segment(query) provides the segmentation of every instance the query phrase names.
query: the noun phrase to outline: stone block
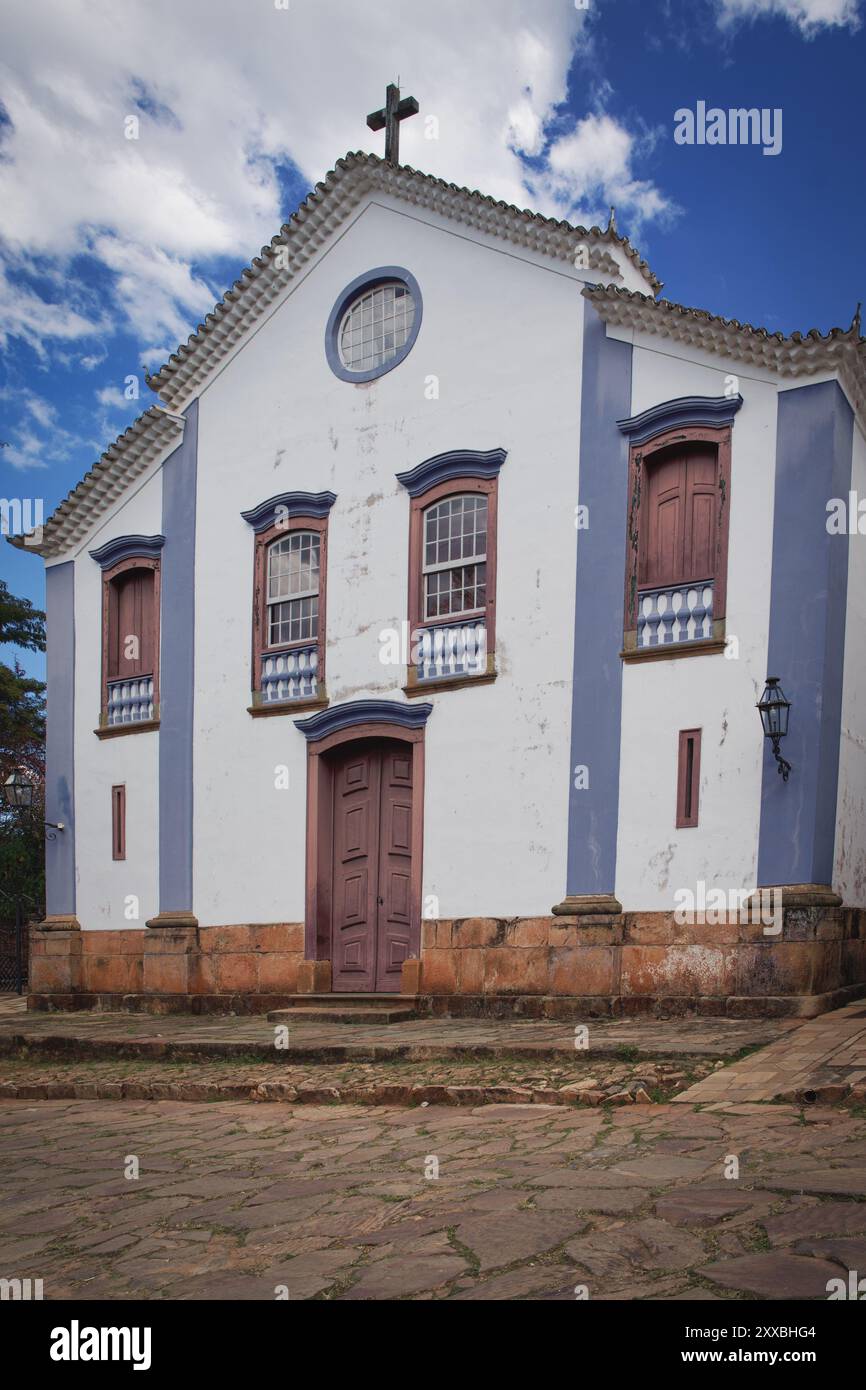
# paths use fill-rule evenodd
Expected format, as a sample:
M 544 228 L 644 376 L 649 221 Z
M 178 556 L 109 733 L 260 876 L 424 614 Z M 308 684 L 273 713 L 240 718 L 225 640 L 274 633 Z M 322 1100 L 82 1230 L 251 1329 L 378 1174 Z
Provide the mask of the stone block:
M 302 956 L 297 952 L 268 952 L 258 956 L 258 988 L 261 993 L 293 993 L 297 990 L 298 971 Z
M 321 993 L 327 993 L 331 991 L 332 978 L 330 961 L 301 959 L 298 965 L 297 982 L 297 990 L 298 994 Z
M 403 961 L 401 972 L 401 993 L 410 996 L 415 996 L 421 994 L 422 962 L 420 958 L 413 957 Z
M 559 995 L 582 996 L 591 995 L 604 996 L 616 993 L 616 981 L 617 949 L 610 946 L 584 946 L 576 948 L 565 948 L 550 951 L 550 992 Z
M 253 925 L 249 927 L 251 949 L 263 952 L 296 953 L 302 956 L 304 947 L 304 923 L 299 923 Z
M 422 969 L 424 993 L 452 995 L 457 992 L 457 977 L 455 951 L 449 950 L 430 949 L 422 953 Z
M 456 952 L 457 980 L 457 986 L 460 994 L 482 994 L 484 990 L 484 982 L 487 956 L 491 953 L 483 948 L 470 948 Z
M 200 933 L 200 943 L 202 951 L 217 953 L 241 953 L 252 950 L 251 937 L 252 928 L 248 925 L 234 925 L 232 926 L 218 926 L 205 928 Z
M 545 947 L 531 947 L 521 948 L 501 946 L 486 951 L 484 989 L 485 995 L 496 994 L 545 994 L 549 992 L 549 950 Z
M 655 996 L 713 996 L 732 994 L 736 976 L 737 948 L 730 947 L 641 945 L 626 945 L 622 947 L 621 991 L 624 996 L 640 995 Z
M 479 947 L 492 946 L 503 940 L 505 928 L 495 918 L 468 918 L 453 922 L 451 935 L 452 945 L 456 948 Z
M 512 924 L 507 925 L 505 937 L 506 943 L 516 947 L 527 947 L 548 946 L 552 918 L 523 918 Z
M 814 942 L 794 942 L 767 938 L 762 944 L 741 945 L 736 954 L 737 969 L 735 986 L 728 992 L 739 997 L 787 995 L 807 995 L 812 993 L 812 978 L 816 946 Z

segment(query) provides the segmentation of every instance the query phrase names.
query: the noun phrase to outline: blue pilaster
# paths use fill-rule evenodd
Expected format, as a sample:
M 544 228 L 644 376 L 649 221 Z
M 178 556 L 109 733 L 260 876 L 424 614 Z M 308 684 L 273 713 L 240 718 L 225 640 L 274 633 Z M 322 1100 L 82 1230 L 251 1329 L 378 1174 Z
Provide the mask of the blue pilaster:
M 764 750 L 762 797 L 758 863 L 758 885 L 832 884 L 840 741 L 849 537 L 827 533 L 827 505 L 833 497 L 847 500 L 852 468 L 853 413 L 839 385 L 833 381 L 779 392 L 778 410 L 768 673 L 777 677 L 792 704 L 789 732 L 781 751 L 794 767 L 787 784 L 779 776 L 768 745 Z
M 567 873 L 567 896 L 612 895 L 615 887 L 622 704 L 622 644 L 628 474 L 628 442 L 616 422 L 631 413 L 632 347 L 608 337 L 604 323 L 588 300 L 585 304 L 580 443 L 579 502 L 588 509 L 588 528 L 577 532 L 576 586 Z M 589 785 L 584 789 L 575 788 L 574 768 L 579 765 L 588 767 Z
M 159 771 L 159 915 L 192 912 L 193 878 L 193 773 L 196 513 L 198 402 L 194 401 L 185 412 L 186 422 L 183 442 L 167 459 L 163 468 L 162 532 L 165 538 L 162 556 Z
M 46 821 L 65 826 L 46 842 L 46 915 L 50 917 L 74 917 L 76 908 L 74 776 L 74 696 L 75 652 L 74 563 L 70 561 L 46 568 L 47 662 L 47 717 L 45 811 Z

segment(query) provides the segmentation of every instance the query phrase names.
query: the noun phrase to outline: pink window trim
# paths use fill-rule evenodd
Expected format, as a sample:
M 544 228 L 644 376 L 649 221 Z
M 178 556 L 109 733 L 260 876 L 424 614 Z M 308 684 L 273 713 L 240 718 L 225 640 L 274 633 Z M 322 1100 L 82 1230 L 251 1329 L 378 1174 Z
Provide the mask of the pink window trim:
M 723 620 L 726 615 L 726 604 L 731 475 L 731 425 L 721 427 L 699 426 L 668 430 L 640 445 L 632 445 L 629 452 L 629 475 L 624 613 L 624 628 L 626 633 L 635 632 L 637 627 L 637 596 L 639 587 L 639 569 L 644 518 L 642 506 L 648 496 L 647 475 L 654 454 L 677 443 L 705 443 L 716 446 L 718 462 L 717 485 L 718 501 L 714 574 L 713 623 Z
M 466 494 L 484 495 L 487 499 L 486 605 L 469 615 L 462 615 L 454 622 L 468 622 L 474 617 L 484 617 L 486 626 L 486 645 L 488 664 L 495 653 L 495 626 L 497 559 L 497 517 L 498 479 L 458 478 L 433 486 L 426 492 L 411 499 L 410 514 L 408 592 L 409 596 L 408 613 L 410 635 L 420 628 L 447 624 L 448 618 L 428 619 L 424 616 L 424 576 L 423 572 L 424 514 L 429 507 L 442 500 Z
M 159 558 L 133 557 L 124 560 L 103 572 L 102 595 L 101 714 L 100 725 L 107 726 L 108 710 L 108 683 L 116 677 L 110 677 L 110 657 L 111 645 L 116 636 L 112 626 L 114 606 L 112 585 L 121 575 L 134 570 L 147 570 L 154 573 L 150 617 L 149 623 L 143 622 L 142 626 L 148 629 L 140 635 L 143 649 L 146 639 L 149 649 L 151 671 L 142 670 L 141 675 L 153 675 L 153 691 L 154 717 L 158 719 L 159 701 L 159 659 L 160 655 L 161 567 Z M 133 730 L 137 726 L 129 725 L 129 729 Z
M 676 828 L 693 828 L 699 825 L 699 798 L 700 776 L 701 729 L 687 729 L 679 732 L 677 788 Z
M 112 860 L 117 861 L 126 860 L 126 789 L 125 784 L 112 786 L 111 793 L 112 821 Z
M 255 539 L 252 656 L 252 674 L 251 687 L 254 697 L 261 693 L 262 656 L 269 652 L 285 652 L 313 645 L 309 638 L 272 647 L 268 644 L 267 555 L 270 544 L 295 531 L 315 532 L 320 538 L 320 560 L 317 645 L 318 651 L 317 682 L 320 692 L 325 689 L 327 550 L 328 519 L 294 514 L 290 517 L 257 534 Z

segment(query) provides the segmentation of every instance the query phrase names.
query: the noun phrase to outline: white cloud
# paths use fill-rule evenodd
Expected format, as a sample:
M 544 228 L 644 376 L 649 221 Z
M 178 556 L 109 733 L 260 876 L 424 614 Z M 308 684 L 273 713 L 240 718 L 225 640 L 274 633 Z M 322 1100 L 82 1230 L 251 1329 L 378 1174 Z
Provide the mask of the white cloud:
M 44 470 L 48 466 L 45 460 L 41 457 L 44 446 L 44 440 L 29 431 L 16 431 L 16 439 L 3 452 L 3 461 L 8 463 L 13 468 L 20 471 L 36 468 Z
M 634 231 L 650 219 L 671 217 L 677 208 L 661 194 L 653 183 L 635 177 L 634 165 L 642 150 L 652 146 L 654 134 L 634 135 L 607 113 L 599 112 L 580 120 L 571 132 L 558 139 L 550 146 L 547 171 L 540 176 L 536 192 L 543 198 L 545 190 L 565 215 L 588 224 L 605 223 L 609 207 L 616 206 L 620 224 L 626 217 Z
M 117 386 L 109 385 L 95 392 L 96 398 L 100 404 L 107 408 L 126 409 L 133 403 L 128 400 Z
M 798 27 L 805 38 L 812 38 L 824 28 L 847 27 L 855 31 L 860 25 L 859 0 L 716 0 L 719 7 L 719 22 L 722 27 L 728 27 L 740 21 L 771 17 L 783 17 Z
M 63 270 L 75 256 L 87 256 L 110 271 L 116 308 L 111 327 L 131 325 L 147 365 L 156 365 L 211 307 L 223 285 L 208 280 L 216 258 L 250 259 L 276 232 L 287 210 L 280 207 L 279 165 L 292 162 L 310 187 L 350 148 L 384 152 L 383 136 L 368 131 L 365 114 L 383 102 L 385 81 L 397 78 L 421 103 L 421 115 L 401 128 L 401 158 L 407 163 L 515 204 L 564 217 L 580 199 L 615 197 L 623 217 L 654 218 L 668 206 L 661 192 L 633 172 L 643 144 L 610 115 L 598 132 L 619 159 L 614 176 L 603 169 L 586 122 L 570 133 L 557 127 L 557 110 L 567 97 L 569 69 L 577 49 L 590 50 L 590 20 L 568 0 L 440 0 L 434 7 L 401 0 L 292 0 L 289 10 L 231 0 L 159 0 L 132 6 L 95 5 L 92 0 L 43 0 L 38 9 L 18 6 L 6 15 L 0 86 L 9 120 L 0 170 L 0 234 L 9 254 L 40 270 Z M 45 306 L 30 291 L 6 289 L 13 299 L 3 327 L 33 343 L 112 330 L 63 298 Z M 427 116 L 437 117 L 438 139 L 428 139 Z M 130 116 L 138 119 L 137 139 L 127 139 Z M 544 156 L 555 133 L 549 177 Z M 80 363 L 88 371 L 95 353 Z
M 27 410 L 40 426 L 50 428 L 55 424 L 57 413 L 56 408 L 48 401 L 32 392 L 25 392 L 23 396 L 23 402 Z
M 45 342 L 54 340 L 67 341 L 86 337 L 100 329 L 101 319 L 63 303 L 46 300 L 16 280 L 14 263 L 5 268 L 0 264 L 0 347 L 6 348 L 10 336 L 26 341 L 40 356 L 45 357 Z

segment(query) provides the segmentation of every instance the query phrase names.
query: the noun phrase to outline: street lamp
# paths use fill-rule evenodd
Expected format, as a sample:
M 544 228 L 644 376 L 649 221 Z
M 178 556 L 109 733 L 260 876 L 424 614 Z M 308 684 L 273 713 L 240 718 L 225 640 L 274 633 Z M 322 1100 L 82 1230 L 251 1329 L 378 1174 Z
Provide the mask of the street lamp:
M 16 770 L 5 781 L 3 785 L 3 798 L 10 807 L 25 808 L 31 808 L 33 803 L 33 786 L 32 781 Z
M 782 777 L 783 781 L 787 782 L 789 774 L 792 769 L 791 764 L 781 756 L 779 749 L 780 740 L 787 735 L 791 703 L 786 697 L 780 686 L 780 678 L 768 676 L 764 693 L 757 705 L 760 715 L 765 736 L 772 740 L 772 751 L 778 765 L 777 770 Z
M 10 808 L 32 810 L 34 801 L 34 785 L 32 780 L 19 771 L 14 771 L 5 781 L 2 785 L 2 795 L 5 802 Z M 55 839 L 54 835 L 48 834 L 48 828 L 57 831 L 63 831 L 66 826 L 62 823 L 55 823 L 43 821 L 49 839 Z

